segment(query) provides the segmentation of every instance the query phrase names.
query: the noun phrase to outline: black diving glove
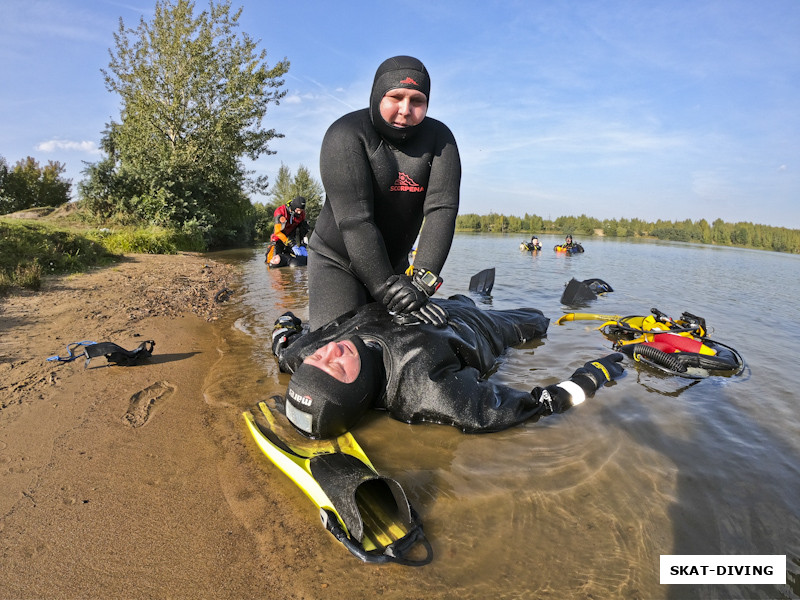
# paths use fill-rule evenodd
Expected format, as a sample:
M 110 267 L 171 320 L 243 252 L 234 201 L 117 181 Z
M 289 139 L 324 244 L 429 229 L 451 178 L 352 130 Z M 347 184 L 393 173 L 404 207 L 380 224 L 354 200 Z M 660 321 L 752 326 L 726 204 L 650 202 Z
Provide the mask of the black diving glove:
M 424 323 L 432 325 L 438 328 L 446 326 L 449 316 L 448 312 L 442 307 L 432 302 L 429 302 L 419 309 L 408 313 L 395 314 L 393 317 L 394 322 L 401 325 L 419 325 Z
M 544 406 L 542 414 L 546 416 L 564 412 L 573 406 L 572 395 L 569 389 L 569 385 L 562 387 L 565 384 L 552 385 L 542 388 L 537 386 L 531 392 L 532 397 Z
M 289 339 L 302 332 L 302 321 L 291 312 L 289 311 L 279 317 L 274 323 L 272 337 L 272 352 L 277 356 L 279 352 L 283 350 L 289 343 Z
M 428 302 L 428 295 L 418 287 L 414 285 L 408 277 L 404 275 L 393 275 L 386 280 L 379 293 L 382 302 L 390 312 L 399 313 L 409 313 L 419 309 Z
M 591 395 L 604 384 L 622 375 L 624 369 L 619 363 L 624 356 L 619 353 L 614 353 L 596 361 L 587 362 L 583 367 L 575 371 L 569 380 L 545 388 L 537 387 L 531 391 L 531 395 L 544 406 L 543 414 L 548 415 L 564 412 L 573 406 L 582 403 L 586 397 Z
M 598 360 L 587 362 L 583 367 L 576 370 L 570 378 L 570 380 L 580 386 L 586 395 L 591 395 L 606 383 L 611 381 L 621 376 L 625 370 L 619 363 L 623 358 L 623 354 L 619 353 L 614 353 Z
M 438 328 L 444 327 L 447 323 L 449 316 L 448 312 L 442 306 L 429 301 L 428 302 L 412 314 L 420 316 L 418 317 L 425 322 Z

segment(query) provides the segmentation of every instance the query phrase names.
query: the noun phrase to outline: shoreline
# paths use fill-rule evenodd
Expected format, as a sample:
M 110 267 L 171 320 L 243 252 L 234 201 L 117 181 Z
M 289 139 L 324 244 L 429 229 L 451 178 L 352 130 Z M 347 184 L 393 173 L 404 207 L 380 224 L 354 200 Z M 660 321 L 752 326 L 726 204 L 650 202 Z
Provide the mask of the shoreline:
M 323 528 L 300 491 L 264 458 L 247 432 L 240 413 L 258 398 L 280 390 L 276 365 L 260 363 L 253 353 L 258 341 L 235 327 L 244 283 L 240 270 L 197 254 L 127 255 L 121 263 L 80 274 L 46 278 L 40 292 L 20 292 L 0 299 L 0 561 L 0 600 L 55 598 L 269 598 L 292 599 L 366 597 L 383 594 L 409 575 L 399 570 L 369 569 L 355 560 Z M 97 342 L 111 341 L 131 351 L 143 340 L 156 340 L 152 356 L 133 366 L 117 366 L 98 356 L 85 368 L 83 358 L 64 363 L 46 362 L 49 356 L 66 354 L 67 344 L 88 339 Z
M 266 581 L 252 582 L 246 571 L 258 562 L 249 532 L 230 510 L 220 470 L 227 458 L 214 423 L 219 417 L 203 398 L 208 375 L 219 358 L 219 347 L 228 326 L 218 292 L 235 288 L 237 276 L 234 268 L 188 252 L 177 255 L 126 255 L 121 263 L 82 274 L 47 278 L 39 292 L 19 292 L 0 300 L 0 550 L 4 567 L 0 571 L 0 598 L 241 597 L 251 595 Z M 82 340 L 111 341 L 129 350 L 152 338 L 156 343 L 152 356 L 133 366 L 115 365 L 98 356 L 85 368 L 83 358 L 63 363 L 45 361 L 51 355 L 66 355 L 66 345 Z

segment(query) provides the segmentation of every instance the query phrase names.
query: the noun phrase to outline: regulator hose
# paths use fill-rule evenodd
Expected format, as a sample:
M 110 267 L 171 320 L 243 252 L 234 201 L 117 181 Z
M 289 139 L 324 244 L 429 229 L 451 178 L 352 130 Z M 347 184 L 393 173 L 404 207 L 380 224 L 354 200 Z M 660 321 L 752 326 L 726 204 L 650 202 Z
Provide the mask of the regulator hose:
M 707 355 L 696 353 L 682 352 L 668 353 L 646 343 L 631 344 L 629 352 L 634 359 L 642 358 L 675 373 L 686 373 L 689 367 L 700 368 L 712 371 L 733 371 L 737 376 L 744 370 L 744 361 L 738 353 L 729 346 L 715 342 L 720 348 L 717 355 Z M 626 350 L 625 345 L 619 349 Z M 723 353 L 722 348 L 726 349 Z
M 681 373 L 686 373 L 687 367 L 682 361 L 678 359 L 678 355 L 667 353 L 655 347 L 645 344 L 634 344 L 631 349 L 631 355 L 635 358 L 642 356 L 657 364 L 665 367 L 674 372 Z

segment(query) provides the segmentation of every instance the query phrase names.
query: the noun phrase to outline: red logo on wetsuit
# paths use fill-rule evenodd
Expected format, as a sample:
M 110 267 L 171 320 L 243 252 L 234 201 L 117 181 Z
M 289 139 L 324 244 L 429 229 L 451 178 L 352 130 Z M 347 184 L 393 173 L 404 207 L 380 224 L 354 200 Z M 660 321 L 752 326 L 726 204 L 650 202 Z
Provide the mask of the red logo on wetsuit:
M 400 84 L 411 84 L 416 86 L 420 85 L 410 77 L 406 77 L 405 79 L 400 82 Z
M 410 177 L 404 173 L 400 172 L 398 177 L 394 184 L 390 187 L 390 191 L 395 192 L 424 192 L 424 187 L 418 184 Z

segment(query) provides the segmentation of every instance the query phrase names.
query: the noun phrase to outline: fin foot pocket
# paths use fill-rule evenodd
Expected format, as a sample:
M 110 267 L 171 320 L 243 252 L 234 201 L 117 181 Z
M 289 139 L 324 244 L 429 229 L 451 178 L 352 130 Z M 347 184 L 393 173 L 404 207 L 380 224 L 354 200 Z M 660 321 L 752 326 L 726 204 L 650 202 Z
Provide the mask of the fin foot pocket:
M 347 433 L 332 440 L 312 440 L 301 435 L 289 425 L 284 415 L 264 402 L 260 402 L 257 410 L 243 412 L 249 431 L 260 448 L 275 465 L 294 482 L 319 509 L 323 526 L 355 556 L 365 562 L 376 563 L 393 562 L 414 567 L 427 564 L 432 561 L 432 549 L 424 535 L 419 517 L 410 504 L 405 493 L 399 483 L 378 473 L 351 434 Z M 421 558 L 410 558 L 411 554 L 423 554 Z

